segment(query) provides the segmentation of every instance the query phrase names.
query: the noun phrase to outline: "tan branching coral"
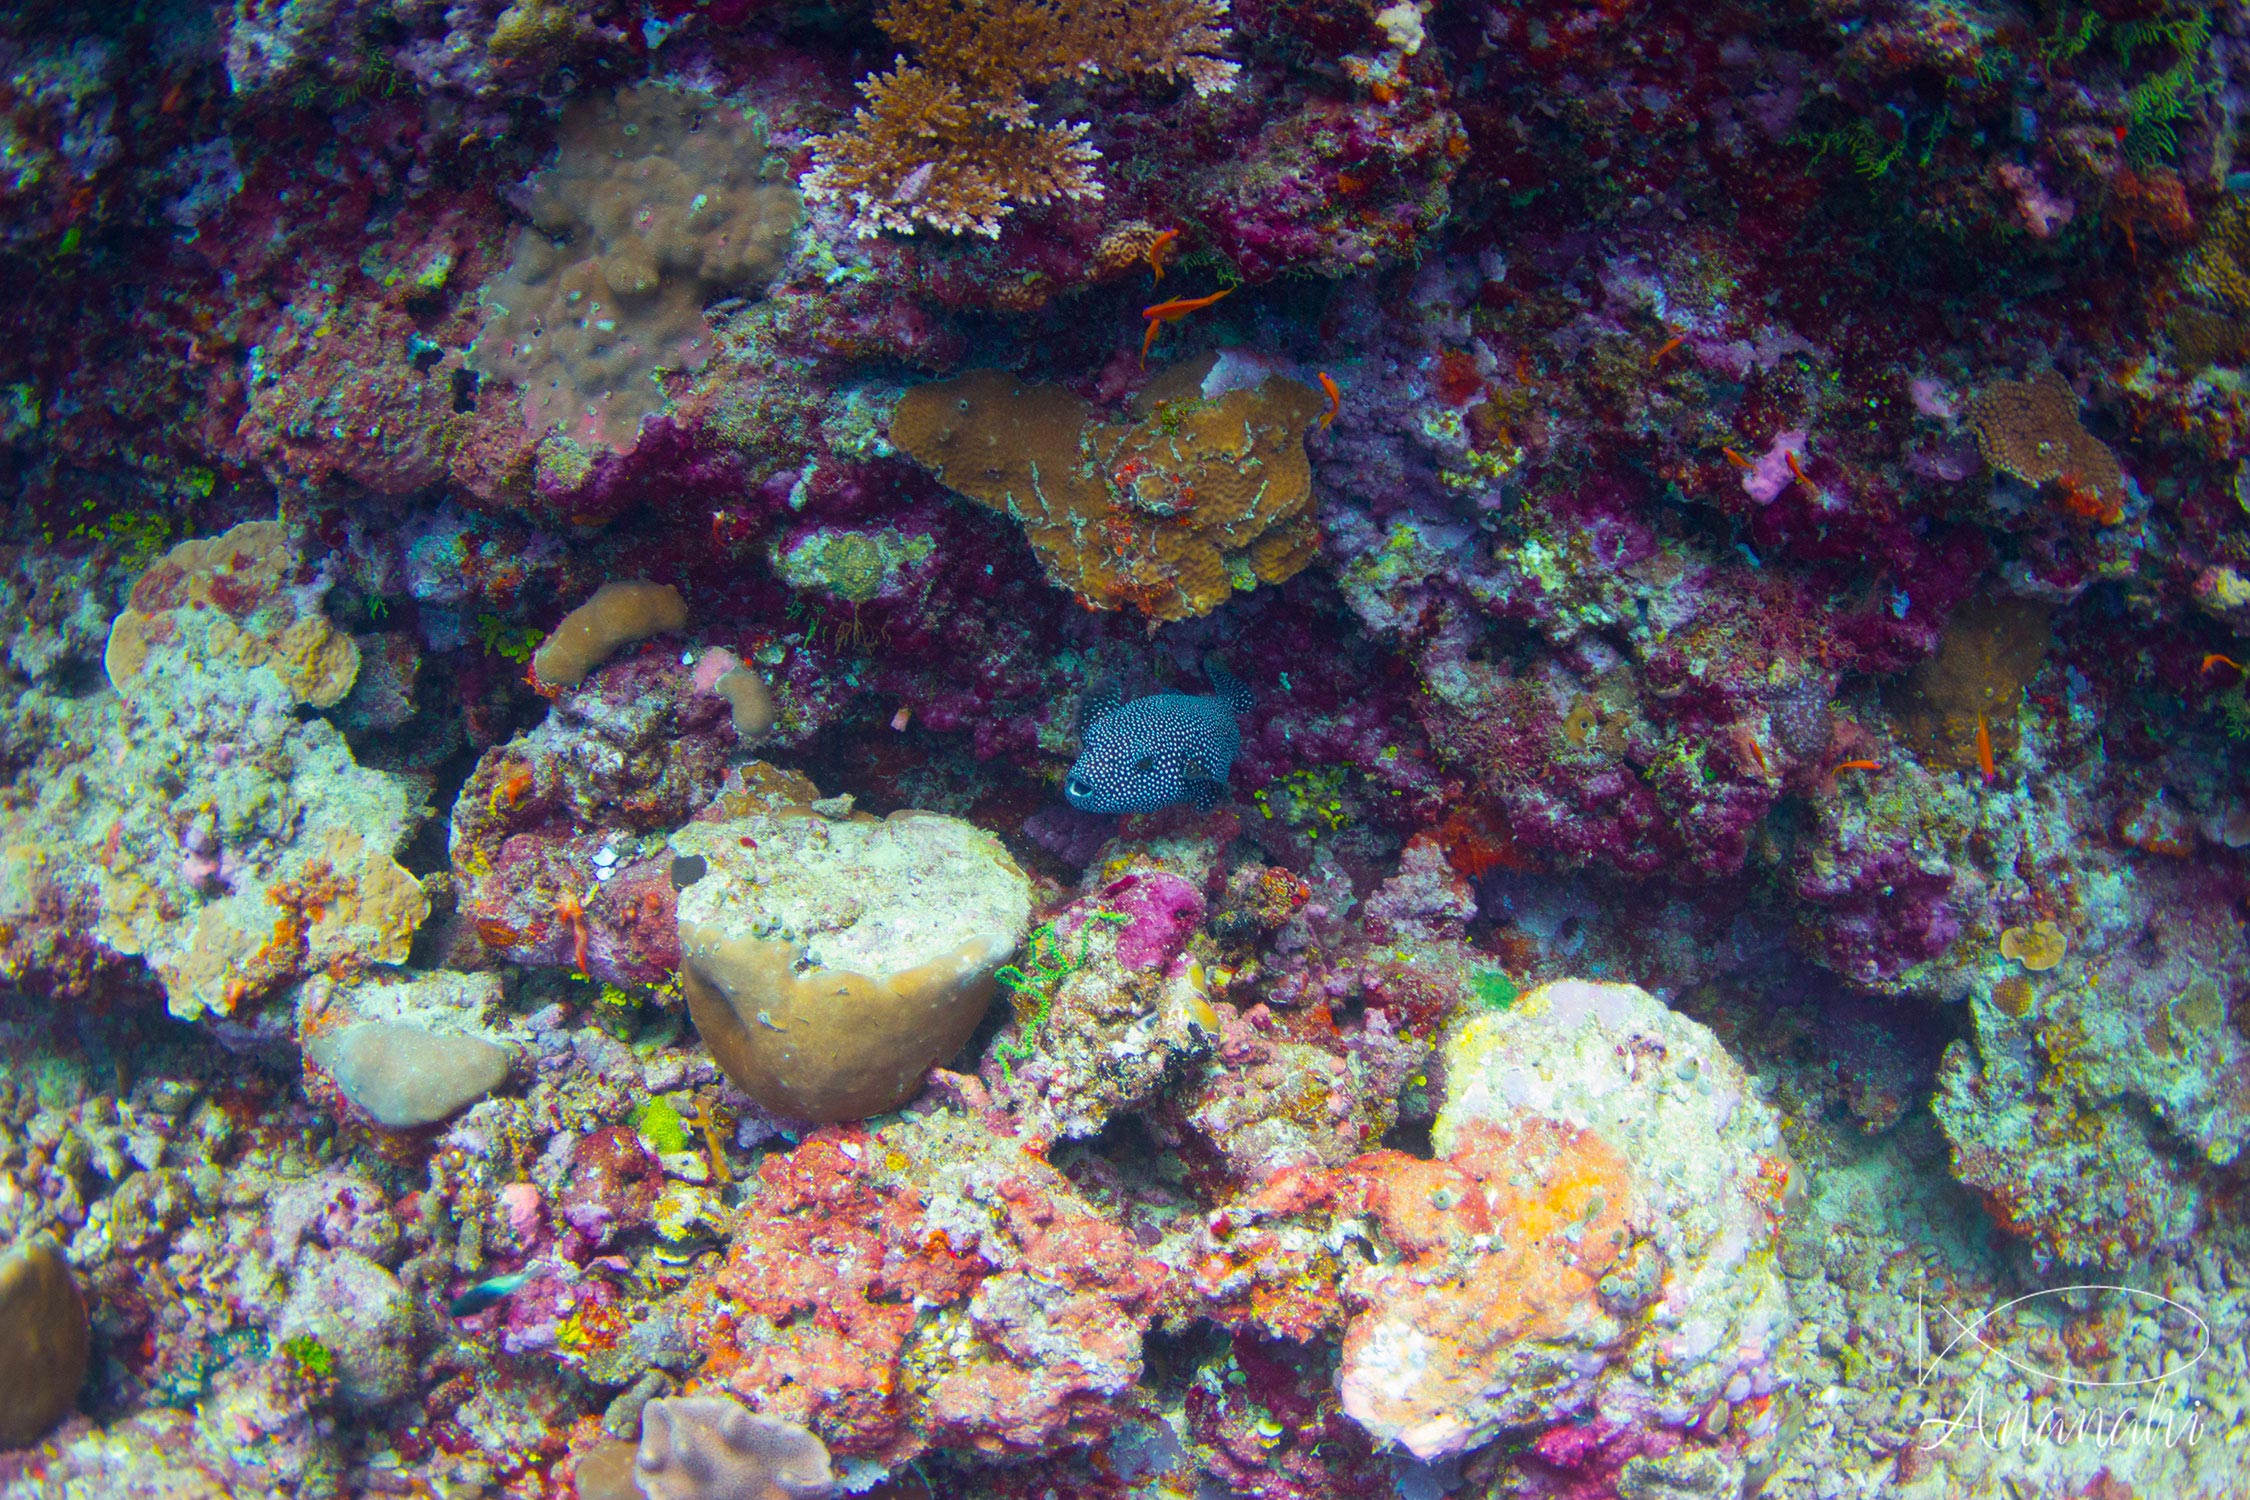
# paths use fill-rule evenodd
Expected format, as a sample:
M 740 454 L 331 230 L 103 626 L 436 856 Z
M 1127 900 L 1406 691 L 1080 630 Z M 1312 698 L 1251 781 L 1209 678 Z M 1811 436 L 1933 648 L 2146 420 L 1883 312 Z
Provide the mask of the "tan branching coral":
M 1031 93 L 1050 84 L 1091 75 L 1185 80 L 1202 97 L 1230 89 L 1239 66 L 1217 55 L 1229 35 L 1225 0 L 890 0 L 876 18 L 887 34 L 917 57 L 862 81 L 864 103 L 845 130 L 814 140 L 815 168 L 804 181 L 807 198 L 850 205 L 857 234 L 871 238 L 886 229 L 909 235 L 919 222 L 950 233 L 998 236 L 1000 221 L 1018 205 L 1102 198 L 1094 169 L 1100 155 L 1086 140 L 1085 124 L 1037 124 Z
M 1146 415 L 1131 425 L 1099 423 L 1089 405 L 1057 387 L 1023 386 L 1003 371 L 982 371 L 909 391 L 891 420 L 891 440 L 957 491 L 1018 520 L 1054 582 L 1074 592 L 1091 609 L 1133 608 L 1158 621 L 1207 615 L 1237 590 L 1287 580 L 1315 557 L 1321 539 L 1310 512 L 1311 476 L 1302 436 L 1327 403 L 1307 387 L 1280 377 L 1206 398 L 1193 385 L 1175 399 L 1148 401 Z
M 2109 525 L 2122 518 L 2126 483 L 2113 452 L 2078 421 L 2079 400 L 2066 379 L 2052 368 L 2024 381 L 1996 381 L 1971 400 L 1967 415 L 1988 465 L 2032 484 L 2057 483 L 2063 488 L 2066 505 L 2073 513 Z
M 526 417 L 535 431 L 559 424 L 570 437 L 593 448 L 631 449 L 643 418 L 666 409 L 660 371 L 700 369 L 713 351 L 702 304 L 720 293 L 761 287 L 775 276 L 801 211 L 796 192 L 781 177 L 783 163 L 767 158 L 763 128 L 753 116 L 704 95 L 648 85 L 578 104 L 564 118 L 557 162 L 534 180 L 530 216 L 510 267 L 484 294 L 492 315 L 470 358 L 475 369 L 523 386 Z

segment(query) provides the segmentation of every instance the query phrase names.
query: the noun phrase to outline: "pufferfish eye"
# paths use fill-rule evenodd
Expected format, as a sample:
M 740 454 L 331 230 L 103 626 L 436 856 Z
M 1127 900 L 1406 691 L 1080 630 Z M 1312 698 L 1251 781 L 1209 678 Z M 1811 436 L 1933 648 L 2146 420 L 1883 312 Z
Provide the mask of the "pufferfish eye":
M 1134 769 L 1136 773 L 1145 774 L 1152 772 L 1155 764 L 1153 755 L 1145 755 L 1135 762 Z

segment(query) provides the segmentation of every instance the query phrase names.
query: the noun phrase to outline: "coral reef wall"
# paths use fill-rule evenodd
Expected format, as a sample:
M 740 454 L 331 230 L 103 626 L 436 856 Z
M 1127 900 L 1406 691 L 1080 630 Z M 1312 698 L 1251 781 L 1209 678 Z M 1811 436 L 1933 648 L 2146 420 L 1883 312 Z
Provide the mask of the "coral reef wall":
M 1072 1500 L 1997 1495 L 2089 1500 L 2250 1492 L 2250 176 L 2240 169 L 2250 17 L 2186 0 L 1602 0 L 887 0 L 801 7 L 760 0 L 25 0 L 0 24 L 0 1174 L 0 1497 L 425 1495 L 594 1500 L 714 1493 Z M 1176 805 L 1107 817 L 1064 796 L 1092 722 Z M 1241 682 L 1225 784 L 1192 756 Z

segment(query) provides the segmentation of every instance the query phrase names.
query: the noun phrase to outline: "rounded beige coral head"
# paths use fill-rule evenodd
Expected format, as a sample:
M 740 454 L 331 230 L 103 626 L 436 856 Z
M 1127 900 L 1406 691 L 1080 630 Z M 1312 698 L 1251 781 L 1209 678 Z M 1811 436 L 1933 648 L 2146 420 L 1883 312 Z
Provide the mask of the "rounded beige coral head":
M 992 836 L 958 819 L 909 810 L 881 821 L 778 814 L 690 825 L 673 834 L 673 853 L 695 874 L 677 900 L 681 983 L 699 1034 L 723 1070 L 761 1105 L 786 1117 L 820 1121 L 859 1119 L 898 1108 L 914 1096 L 929 1069 L 964 1046 L 990 1002 L 998 969 L 1022 940 L 1032 905 L 1029 880 Z
M 42 1235 L 0 1256 L 0 1447 L 20 1447 L 38 1440 L 71 1408 L 87 1372 L 90 1356 L 90 1332 L 85 1304 L 67 1265 L 53 1242 Z
M 633 1477 L 647 1500 L 828 1500 L 838 1492 L 825 1445 L 807 1427 L 751 1412 L 738 1402 L 719 1395 L 653 1400 L 643 1409 L 641 1438 Z

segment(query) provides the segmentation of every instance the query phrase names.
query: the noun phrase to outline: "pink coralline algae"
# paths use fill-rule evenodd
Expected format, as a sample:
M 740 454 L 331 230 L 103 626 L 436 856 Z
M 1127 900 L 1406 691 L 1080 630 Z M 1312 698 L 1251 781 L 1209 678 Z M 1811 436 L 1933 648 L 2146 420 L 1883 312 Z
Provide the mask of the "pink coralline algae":
M 1121 1233 L 1090 1210 L 1052 1168 L 1011 1140 L 984 1135 L 965 1120 L 939 1115 L 876 1132 L 830 1130 L 761 1167 L 761 1192 L 733 1228 L 727 1262 L 693 1293 L 695 1327 L 710 1353 L 703 1374 L 761 1412 L 810 1425 L 837 1455 L 901 1465 L 936 1445 L 1002 1455 L 1100 1436 L 1118 1419 L 1115 1401 L 1141 1372 L 1141 1338 L 1167 1277 Z
M 1202 894 L 1175 875 L 1160 870 L 1123 877 L 1102 889 L 1103 905 L 1127 918 L 1116 938 L 1117 961 L 1128 969 L 1161 968 L 1178 954 L 1188 935 L 1203 925 L 1206 905 Z

